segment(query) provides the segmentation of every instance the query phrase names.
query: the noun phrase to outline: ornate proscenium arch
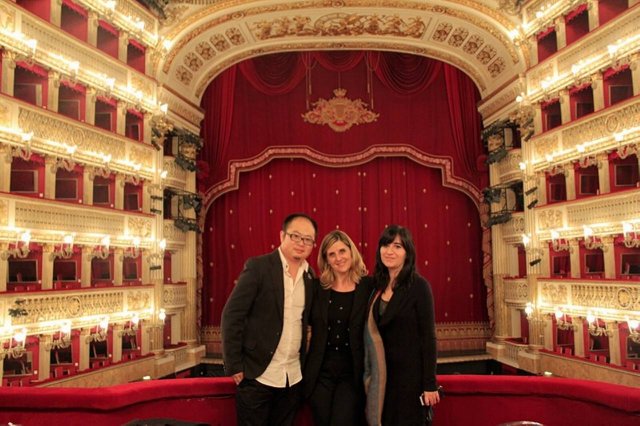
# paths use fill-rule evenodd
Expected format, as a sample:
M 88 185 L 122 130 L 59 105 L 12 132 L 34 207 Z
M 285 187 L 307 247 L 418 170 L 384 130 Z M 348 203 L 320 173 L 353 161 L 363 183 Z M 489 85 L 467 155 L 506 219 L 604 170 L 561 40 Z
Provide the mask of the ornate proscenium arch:
M 217 75 L 230 66 L 249 58 L 281 51 L 356 49 L 396 51 L 431 57 L 454 65 L 471 77 L 478 87 L 483 98 L 511 83 L 516 76 L 525 69 L 528 56 L 527 45 L 514 46 L 508 33 L 515 28 L 515 22 L 503 14 L 477 1 L 465 0 L 452 0 L 443 5 L 436 2 L 390 0 L 382 6 L 378 0 L 309 0 L 291 3 L 287 2 L 266 4 L 257 1 L 241 2 L 233 1 L 217 2 L 183 18 L 176 12 L 174 16 L 175 24 L 163 37 L 174 42 L 169 51 L 160 59 L 158 79 L 164 82 L 171 81 L 173 86 L 197 105 L 205 89 Z
M 275 159 L 282 158 L 301 158 L 313 163 L 328 167 L 349 167 L 366 163 L 380 157 L 405 157 L 426 167 L 440 168 L 443 186 L 458 190 L 470 197 L 481 214 L 481 191 L 474 185 L 465 179 L 455 176 L 453 158 L 446 156 L 436 156 L 424 153 L 409 145 L 392 145 L 388 146 L 374 145 L 364 151 L 348 156 L 336 156 L 324 154 L 304 146 L 270 147 L 254 157 L 246 159 L 234 160 L 230 162 L 227 179 L 213 186 L 206 191 L 203 198 L 203 203 L 205 208 L 201 218 L 206 217 L 206 212 L 215 200 L 217 198 L 225 193 L 238 189 L 240 173 L 258 169 Z

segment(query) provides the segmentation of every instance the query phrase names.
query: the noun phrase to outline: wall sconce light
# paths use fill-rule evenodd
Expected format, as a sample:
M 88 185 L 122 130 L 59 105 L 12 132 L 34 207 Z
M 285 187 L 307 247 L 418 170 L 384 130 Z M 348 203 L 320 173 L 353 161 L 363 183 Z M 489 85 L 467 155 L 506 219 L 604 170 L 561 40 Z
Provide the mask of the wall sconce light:
M 584 245 L 586 249 L 591 250 L 600 249 L 604 249 L 604 245 L 599 237 L 595 236 L 593 232 L 593 229 L 587 226 L 584 226 Z
M 121 332 L 119 334 L 120 337 L 127 336 L 135 336 L 137 332 L 138 328 L 139 321 L 140 319 L 137 313 L 135 313 L 131 319 Z
M 158 315 L 158 319 L 164 324 L 166 317 L 166 312 L 164 308 L 161 308 L 159 311 Z
M 551 233 L 552 242 L 552 246 L 553 250 L 557 252 L 562 251 L 570 251 L 570 246 L 568 240 L 564 239 L 565 238 L 560 238 L 560 235 L 558 231 L 552 230 Z
M 592 336 L 597 337 L 607 335 L 605 336 L 611 337 L 613 334 L 611 330 L 607 330 L 606 327 L 600 327 L 598 319 L 592 312 L 588 312 L 586 317 L 588 324 L 588 331 Z
M 51 349 L 61 349 L 68 348 L 71 343 L 71 323 L 67 321 L 62 325 L 58 334 L 58 338 L 53 337 L 51 344 Z
M 627 222 L 623 223 L 623 229 L 624 243 L 625 247 L 630 248 L 640 248 L 640 236 L 635 229 L 635 225 Z
M 32 153 L 31 148 L 31 141 L 33 137 L 34 133 L 30 132 L 28 133 L 22 133 L 21 137 L 22 143 L 23 141 L 23 146 L 18 146 L 13 148 L 13 153 L 17 156 L 26 161 L 30 161 Z
M 72 234 L 64 235 L 63 242 L 50 254 L 50 258 L 53 262 L 56 258 L 69 259 L 73 254 L 74 241 L 74 237 Z
M 101 245 L 97 246 L 94 250 L 91 255 L 92 257 L 101 259 L 105 259 L 109 256 L 110 238 L 109 236 L 104 236 L 101 241 Z
M 3 342 L 0 342 L 0 360 L 2 360 L 6 357 L 17 359 L 22 357 L 26 351 L 26 346 L 27 330 L 24 328 L 19 331 L 15 332 L 14 336 L 8 340 L 8 346 L 6 349 Z M 15 346 L 12 344 L 15 340 Z
M 123 258 L 127 258 L 136 259 L 140 254 L 140 238 L 137 237 L 133 239 L 133 247 L 128 247 L 124 250 L 123 257 Z
M 24 259 L 30 254 L 29 244 L 31 239 L 30 231 L 26 231 L 18 234 L 16 241 L 14 245 L 14 248 L 3 251 L 0 255 L 1 260 L 7 260 L 12 257 Z
M 632 341 L 636 343 L 640 343 L 640 330 L 639 332 L 640 321 L 627 318 L 627 322 L 629 331 L 629 336 Z
M 526 315 L 527 320 L 531 320 L 533 318 L 533 314 L 535 309 L 533 303 L 529 302 L 527 302 L 524 311 Z
M 562 310 L 558 308 L 555 312 L 554 314 L 556 319 L 556 325 L 558 330 L 572 330 L 572 331 L 577 329 L 577 326 L 565 320 L 565 315 L 562 311 Z
M 87 338 L 87 343 L 94 342 L 102 342 L 106 340 L 109 323 L 109 318 L 105 316 L 101 320 L 99 324 L 97 325 L 95 333 L 91 333 Z
M 76 165 L 74 158 L 75 153 L 77 150 L 77 146 L 66 146 L 66 153 L 68 156 L 68 158 L 58 158 L 55 165 L 52 166 L 54 172 L 61 168 L 69 172 L 73 171 Z

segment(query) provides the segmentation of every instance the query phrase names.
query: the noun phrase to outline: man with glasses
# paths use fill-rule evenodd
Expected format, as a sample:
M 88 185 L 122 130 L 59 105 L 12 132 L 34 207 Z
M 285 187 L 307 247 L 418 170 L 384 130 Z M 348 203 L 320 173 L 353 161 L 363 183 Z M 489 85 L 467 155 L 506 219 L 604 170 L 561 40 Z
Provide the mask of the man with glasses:
M 280 247 L 271 253 L 252 258 L 247 261 L 224 308 L 221 321 L 224 363 L 226 373 L 232 376 L 237 385 L 236 404 L 238 425 L 291 425 L 302 399 L 302 364 L 305 356 L 308 310 L 311 305 L 313 272 L 306 260 L 313 248 L 317 232 L 317 224 L 311 217 L 301 213 L 294 213 L 285 218 L 280 235 Z

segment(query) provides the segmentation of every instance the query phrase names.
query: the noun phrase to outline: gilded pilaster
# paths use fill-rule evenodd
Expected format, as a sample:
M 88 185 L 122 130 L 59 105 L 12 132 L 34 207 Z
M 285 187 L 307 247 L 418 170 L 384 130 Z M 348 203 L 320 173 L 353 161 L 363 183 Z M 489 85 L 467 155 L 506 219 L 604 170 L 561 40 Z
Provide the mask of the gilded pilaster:
M 113 253 L 114 251 L 114 260 L 113 265 L 114 271 L 113 279 L 114 277 L 114 286 L 122 286 L 123 280 L 123 271 L 124 249 L 121 247 L 115 247 Z
M 632 77 L 633 95 L 636 96 L 640 94 L 640 54 L 638 53 L 631 56 L 631 62 L 630 66 Z M 3 74 L 4 72 L 4 63 L 3 65 Z M 4 73 L 3 78 L 4 80 Z
M 95 125 L 95 113 L 97 97 L 96 96 L 96 89 L 91 87 L 87 87 L 85 95 L 85 122 L 88 124 Z
M 62 0 L 49 0 L 50 4 L 50 23 L 56 26 L 59 27 L 61 26 L 62 4 Z
M 126 64 L 127 62 L 128 52 L 129 34 L 123 31 L 119 33 L 118 48 L 118 59 L 122 62 Z
M 40 335 L 39 338 L 38 350 L 39 354 L 37 380 L 45 380 L 50 378 L 50 361 L 51 351 L 52 335 Z
M 607 153 L 601 153 L 596 156 L 598 173 L 599 186 L 599 190 L 600 194 L 606 194 L 611 192 L 610 185 L 610 165 Z
M 122 361 L 122 345 L 123 329 L 124 329 L 123 325 L 118 323 L 119 324 L 114 324 L 113 329 L 112 362 L 116 363 Z
M 2 70 L 1 79 L 2 77 L 1 87 L 2 93 L 10 96 L 14 95 L 15 76 L 16 60 L 16 53 L 5 49 L 2 53 Z
M 94 186 L 95 172 L 93 167 L 88 166 L 84 168 L 83 175 L 83 204 L 88 205 L 93 205 Z
M 557 49 L 559 50 L 565 47 L 567 43 L 566 40 L 566 24 L 564 16 L 560 15 L 555 21 L 555 29 L 556 35 Z
M 0 292 L 7 292 L 7 279 L 8 261 L 0 259 Z M 9 244 L 5 242 L 0 242 L 0 252 L 3 252 L 9 249 Z
M 599 26 L 599 0 L 592 0 L 588 2 L 588 15 L 589 31 L 593 31 L 595 29 Z
M 602 241 L 604 245 L 603 249 L 604 267 L 604 278 L 611 279 L 616 279 L 615 261 L 614 238 L 610 236 L 602 237 Z
M 143 115 L 143 142 L 147 144 L 151 144 L 151 138 L 152 134 L 151 125 L 151 121 L 153 117 L 154 116 L 150 113 L 146 112 Z
M 564 169 L 565 182 L 566 186 L 566 194 L 567 200 L 576 200 L 575 175 L 575 170 L 572 164 L 568 164 Z
M 529 49 L 530 55 L 530 63 L 534 66 L 539 63 L 538 62 L 538 46 L 537 37 L 533 34 L 528 40 L 528 46 L 531 48 Z
M 598 72 L 591 76 L 591 84 L 593 95 L 594 107 L 594 111 L 599 111 L 605 107 L 604 98 L 604 93 L 603 74 Z
M 12 148 L 10 145 L 0 144 L 0 191 L 5 192 L 10 192 L 11 176 L 11 170 L 13 158 L 12 153 Z
M 45 156 L 45 168 L 44 172 L 45 176 L 45 188 L 44 197 L 47 199 L 55 199 L 56 176 L 57 170 L 56 163 L 57 165 L 57 158 L 54 156 Z
M 115 197 L 114 204 L 115 208 L 121 210 L 124 208 L 124 195 L 125 175 L 120 173 L 115 174 L 115 192 L 114 199 Z
M 568 90 L 561 90 L 559 93 L 559 100 L 561 112 L 561 119 L 563 125 L 571 121 L 570 100 L 570 96 Z
M 53 71 L 49 71 L 48 76 L 48 85 L 46 105 L 45 105 L 47 109 L 53 112 L 58 112 L 59 98 L 60 76 L 58 72 Z
M 542 121 L 542 107 L 540 103 L 538 102 L 533 105 L 534 113 L 534 135 L 538 135 L 538 134 L 542 133 L 543 128 Z
M 570 248 L 570 260 L 571 278 L 580 278 L 580 258 L 579 241 L 576 239 L 569 240 Z
M 79 371 L 83 371 L 89 369 L 90 365 L 90 328 L 84 328 L 80 330 L 79 347 L 79 358 L 78 367 Z
M 184 313 L 183 330 L 182 339 L 191 344 L 197 343 L 197 302 L 196 269 L 196 261 L 197 253 L 196 248 L 197 236 L 196 232 L 187 232 L 183 251 L 182 262 L 182 275 L 183 279 L 187 284 L 187 301 Z M 187 191 L 196 192 L 195 173 L 188 173 L 185 188 Z M 188 217 L 196 219 L 195 210 L 191 209 L 186 212 Z
M 620 366 L 622 365 L 621 349 L 620 336 L 620 332 L 617 321 L 606 321 L 606 329 L 610 332 L 609 341 L 609 350 L 610 364 Z
M 585 342 L 584 338 L 585 336 L 585 328 L 584 330 L 585 321 L 580 317 L 574 317 L 572 323 L 574 326 L 573 332 L 574 334 L 574 356 L 585 357 Z
M 85 246 L 82 249 L 82 260 L 81 283 L 81 288 L 87 288 L 91 287 L 91 265 L 93 256 L 92 256 L 94 248 L 95 247 Z
M 97 38 L 99 22 L 99 18 L 98 14 L 94 11 L 89 11 L 88 16 L 88 38 L 87 40 L 90 45 L 97 47 Z
M 126 127 L 126 119 L 127 107 L 128 107 L 127 103 L 122 101 L 117 101 L 117 110 L 116 115 L 117 113 L 116 124 L 116 133 L 120 135 L 125 135 Z
M 42 283 L 41 288 L 44 290 L 53 289 L 53 273 L 54 259 L 52 258 L 52 254 L 55 248 L 53 244 L 44 244 L 42 250 L 42 272 L 41 279 Z

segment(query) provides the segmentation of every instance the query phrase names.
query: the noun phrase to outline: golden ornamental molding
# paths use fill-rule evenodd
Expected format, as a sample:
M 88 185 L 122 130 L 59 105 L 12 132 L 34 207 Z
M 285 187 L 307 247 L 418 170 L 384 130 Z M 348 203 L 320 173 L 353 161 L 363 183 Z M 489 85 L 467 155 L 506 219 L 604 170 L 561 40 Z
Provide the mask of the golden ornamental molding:
M 346 97 L 347 90 L 340 88 L 336 88 L 333 92 L 335 96 L 328 100 L 321 98 L 314 102 L 312 109 L 301 115 L 304 121 L 313 124 L 326 125 L 336 132 L 344 132 L 350 129 L 353 125 L 368 124 L 377 121 L 379 115 L 368 109 L 368 105 L 360 99 L 352 100 Z

